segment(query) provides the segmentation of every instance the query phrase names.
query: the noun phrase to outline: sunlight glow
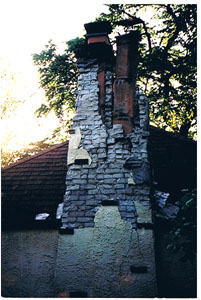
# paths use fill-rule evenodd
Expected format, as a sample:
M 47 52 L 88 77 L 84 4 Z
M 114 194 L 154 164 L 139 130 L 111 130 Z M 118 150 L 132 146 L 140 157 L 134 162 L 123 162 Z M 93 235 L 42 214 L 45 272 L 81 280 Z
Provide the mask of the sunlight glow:
M 102 11 L 107 11 L 107 7 L 101 3 L 85 1 L 81 2 L 61 0 L 57 1 L 51 0 L 28 0 L 20 0 L 16 1 L 8 0 L 0 2 L 0 27 L 2 28 L 0 40 L 1 44 L 0 53 L 0 59 L 3 64 L 0 64 L 0 75 L 2 76 L 3 69 L 2 65 L 6 65 L 8 74 L 14 73 L 16 82 L 4 82 L 0 88 L 0 93 L 1 105 L 6 98 L 6 93 L 13 99 L 19 100 L 21 104 L 12 115 L 1 120 L 1 144 L 4 151 L 17 150 L 24 148 L 29 144 L 51 136 L 53 130 L 58 127 L 58 120 L 53 112 L 47 117 L 37 118 L 34 113 L 44 101 L 45 97 L 43 90 L 39 88 L 39 80 L 37 72 L 37 68 L 33 65 L 32 54 L 41 52 L 50 39 L 63 50 L 66 41 L 84 34 L 84 24 L 93 21 Z

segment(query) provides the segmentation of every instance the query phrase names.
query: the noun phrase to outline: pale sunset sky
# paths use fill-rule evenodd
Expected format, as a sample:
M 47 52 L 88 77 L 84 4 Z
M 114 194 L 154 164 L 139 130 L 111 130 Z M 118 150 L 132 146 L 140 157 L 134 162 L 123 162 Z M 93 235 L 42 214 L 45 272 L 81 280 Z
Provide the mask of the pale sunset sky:
M 32 54 L 41 52 L 46 44 L 51 39 L 60 49 L 64 49 L 66 41 L 76 37 L 85 34 L 84 25 L 86 23 L 94 21 L 95 17 L 99 16 L 101 12 L 108 12 L 108 8 L 100 1 L 91 1 L 87 0 L 83 1 L 51 0 L 0 0 L 0 76 L 4 68 L 9 72 L 14 72 L 16 82 L 12 92 L 16 98 L 25 102 L 23 103 L 12 117 L 6 120 L 1 120 L 1 139 L 2 145 L 6 145 L 7 149 L 19 149 L 24 145 L 40 140 L 48 136 L 51 136 L 51 132 L 57 127 L 58 121 L 53 113 L 47 118 L 37 119 L 34 113 L 37 108 L 39 108 L 45 96 L 43 90 L 39 88 L 39 80 L 37 72 L 37 67 L 33 66 Z M 4 81 L 0 86 L 0 96 L 8 89 L 9 81 L 6 87 Z M 114 1 L 116 3 L 133 3 L 133 1 Z M 150 22 L 148 14 L 143 19 Z M 138 3 L 145 4 L 150 2 L 144 1 Z M 113 3 L 113 1 L 105 1 L 104 3 Z M 153 1 L 157 4 L 165 2 Z
M 58 123 L 56 118 L 53 113 L 47 118 L 37 119 L 34 114 L 35 110 L 39 107 L 44 98 L 44 93 L 42 89 L 39 89 L 37 69 L 33 64 L 32 59 L 32 54 L 40 52 L 50 39 L 62 50 L 65 46 L 65 42 L 73 38 L 85 34 L 84 28 L 84 24 L 93 21 L 102 12 L 108 12 L 107 7 L 100 2 L 96 1 L 39 0 L 0 0 L 0 28 L 1 33 L 0 38 L 0 74 L 2 74 L 3 68 L 14 73 L 16 80 L 14 91 L 11 92 L 19 99 L 25 102 L 10 119 L 1 121 L 1 139 L 2 145 L 6 143 L 8 149 L 18 149 L 32 142 L 37 141 L 51 135 L 51 131 L 57 127 Z M 5 83 L 1 83 L 1 97 L 6 87 L 6 92 L 10 83 L 5 87 Z

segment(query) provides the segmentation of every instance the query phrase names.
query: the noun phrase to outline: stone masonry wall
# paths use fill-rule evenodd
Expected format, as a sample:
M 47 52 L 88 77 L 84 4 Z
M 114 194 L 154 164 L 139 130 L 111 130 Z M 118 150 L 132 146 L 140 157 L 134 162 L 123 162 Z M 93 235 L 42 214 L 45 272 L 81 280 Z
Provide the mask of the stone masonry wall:
M 68 152 L 68 168 L 66 180 L 66 191 L 64 199 L 61 233 L 59 240 L 55 275 L 57 294 L 64 290 L 68 296 L 79 295 L 93 297 L 155 297 L 157 292 L 155 268 L 154 241 L 152 222 L 152 213 L 150 201 L 150 185 L 149 162 L 147 148 L 149 134 L 148 129 L 148 102 L 146 97 L 137 91 L 133 100 L 135 86 L 130 85 L 131 95 L 127 90 L 126 86 L 130 78 L 123 78 L 121 89 L 131 97 L 125 104 L 124 93 L 115 101 L 117 95 L 115 87 L 114 58 L 110 46 L 97 42 L 89 45 L 84 57 L 78 59 L 78 66 L 79 72 L 76 111 L 72 126 Z M 125 110 L 126 114 L 134 115 L 134 122 L 129 122 L 129 127 L 120 119 L 116 120 L 114 105 L 116 109 L 118 103 L 124 105 L 129 104 L 129 109 Z
M 105 70 L 105 97 L 104 118 L 102 119 L 100 114 L 98 74 L 99 70 L 98 60 L 92 59 L 78 64 L 80 74 L 78 85 L 78 94 L 76 106 L 76 115 L 73 121 L 72 133 L 69 145 L 68 169 L 66 183 L 67 187 L 64 199 L 64 210 L 62 220 L 62 228 L 76 228 L 93 227 L 95 214 L 101 205 L 117 205 L 122 219 L 132 223 L 133 228 L 137 228 L 137 223 L 152 223 L 150 206 L 149 165 L 147 150 L 147 140 L 149 134 L 147 130 L 148 122 L 148 105 L 147 98 L 140 93 L 136 93 L 135 106 L 135 111 L 140 112 L 136 118 L 134 129 L 129 135 L 125 136 L 123 129 L 121 124 L 112 125 L 112 77 L 111 66 L 108 65 L 108 70 Z M 147 210 L 146 218 L 141 218 L 138 213 L 142 211 L 142 208 Z

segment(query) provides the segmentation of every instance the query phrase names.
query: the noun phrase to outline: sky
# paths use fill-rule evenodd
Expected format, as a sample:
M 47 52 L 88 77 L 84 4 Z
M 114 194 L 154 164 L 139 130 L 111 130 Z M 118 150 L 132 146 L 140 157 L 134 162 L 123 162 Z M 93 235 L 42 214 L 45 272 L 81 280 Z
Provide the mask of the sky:
M 14 116 L 1 122 L 2 130 L 1 142 L 5 149 L 10 150 L 17 150 L 30 143 L 44 138 L 51 135 L 52 130 L 56 128 L 59 123 L 53 113 L 47 118 L 37 119 L 34 113 L 43 101 L 44 97 L 44 91 L 39 88 L 39 79 L 37 71 L 37 67 L 33 65 L 32 54 L 41 52 L 50 39 L 62 50 L 65 46 L 65 42 L 78 36 L 80 37 L 85 33 L 84 24 L 93 21 L 102 12 L 108 12 L 107 7 L 98 1 L 82 1 L 52 0 L 1 0 L 0 3 L 0 63 L 0 69 L 4 66 L 15 73 L 17 89 L 15 89 L 16 95 L 25 102 L 16 112 Z
M 51 39 L 58 45 L 62 47 L 62 43 L 70 39 L 80 36 L 84 33 L 84 24 L 93 21 L 102 11 L 107 9 L 104 5 L 94 1 L 87 1 L 47 0 L 1 0 L 0 7 L 1 48 L 0 51 L 1 55 L 9 57 L 16 65 L 21 67 L 21 69 L 27 69 L 30 65 L 30 55 L 41 51 L 46 43 Z
M 30 143 L 44 138 L 51 135 L 52 130 L 56 128 L 58 124 L 56 117 L 52 114 L 47 118 L 36 119 L 34 112 L 40 105 L 45 97 L 43 89 L 39 89 L 39 79 L 37 71 L 37 67 L 33 65 L 32 54 L 41 52 L 50 39 L 61 49 L 64 49 L 66 41 L 76 37 L 85 34 L 84 24 L 95 20 L 95 17 L 99 16 L 101 12 L 107 12 L 108 8 L 100 1 L 91 1 L 87 0 L 83 1 L 51 0 L 0 0 L 0 72 L 2 67 L 2 62 L 12 70 L 16 74 L 18 88 L 15 93 L 26 103 L 20 107 L 13 118 L 2 122 L 3 134 L 1 138 L 2 142 L 6 142 L 8 148 L 19 149 L 23 144 L 26 145 Z M 115 3 L 121 3 L 121 1 L 115 1 Z M 113 3 L 107 0 L 106 3 Z M 127 3 L 134 2 L 128 0 Z M 146 16 L 146 21 L 150 18 Z M 146 1 L 140 2 L 145 3 Z

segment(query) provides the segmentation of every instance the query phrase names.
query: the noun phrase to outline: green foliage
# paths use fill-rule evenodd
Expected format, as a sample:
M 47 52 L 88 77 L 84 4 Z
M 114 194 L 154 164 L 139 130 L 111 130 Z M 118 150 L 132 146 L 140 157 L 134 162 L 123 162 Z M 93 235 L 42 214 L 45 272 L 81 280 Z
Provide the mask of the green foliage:
M 35 154 L 46 149 L 52 145 L 53 144 L 46 139 L 33 143 L 31 143 L 25 148 L 24 148 L 17 150 L 3 151 L 5 150 L 1 149 L 1 167 L 3 168 L 9 166 L 9 165 L 14 163 L 21 159 L 23 159 L 27 157 Z
M 45 90 L 45 94 L 47 99 L 47 103 L 43 103 L 40 107 L 36 112 L 38 116 L 45 115 L 53 110 L 59 119 L 61 123 L 61 128 L 66 128 L 66 132 L 70 124 L 69 123 L 68 114 L 74 110 L 75 103 L 76 97 L 75 92 L 77 88 L 77 77 L 78 75 L 75 57 L 72 52 L 66 49 L 64 53 L 62 54 L 57 53 L 56 45 L 49 41 L 48 45 L 46 45 L 44 50 L 39 54 L 34 54 L 33 57 L 34 64 L 38 67 L 38 69 L 40 76 L 40 83 L 41 87 Z
M 148 5 L 134 4 L 108 4 L 109 14 L 102 13 L 95 21 L 101 21 L 106 20 L 110 21 L 114 30 L 110 37 L 114 41 L 114 35 L 126 33 L 134 29 L 138 29 L 142 35 L 142 40 L 139 47 L 140 58 L 139 63 L 137 84 L 142 91 L 147 94 L 150 104 L 150 119 L 152 123 L 159 127 L 174 132 L 178 132 L 184 136 L 192 136 L 196 134 L 197 88 L 196 84 L 197 80 L 197 64 L 196 60 L 197 46 L 197 6 L 193 4 L 185 4 L 181 5 L 171 4 L 152 4 Z M 38 110 L 38 114 L 45 114 L 54 109 L 64 128 L 66 124 L 65 114 L 69 109 L 73 109 L 75 102 L 75 92 L 77 84 L 77 76 L 76 61 L 73 52 L 79 51 L 79 49 L 84 49 L 84 39 L 77 38 L 67 42 L 68 48 L 62 55 L 56 52 L 56 46 L 50 42 L 42 52 L 33 56 L 34 61 L 38 68 L 40 76 L 40 84 L 45 90 L 48 102 L 48 104 L 43 104 Z M 135 20 L 136 18 L 141 21 L 135 25 L 118 25 L 118 22 L 124 20 Z M 152 21 L 155 20 L 155 24 L 144 22 L 147 20 L 142 18 L 147 10 Z
M 150 105 L 150 120 L 157 126 L 174 132 L 178 132 L 185 136 L 189 135 L 192 136 L 196 131 L 196 121 L 197 101 L 196 97 L 197 91 L 197 63 L 196 59 L 197 39 L 197 9 L 196 5 L 169 5 L 159 5 L 114 4 L 108 5 L 110 14 L 101 14 L 98 20 L 109 20 L 119 33 L 127 32 L 137 28 L 141 33 L 143 38 L 139 47 L 140 53 L 140 60 L 138 70 L 138 86 L 149 97 Z M 119 20 L 127 19 L 134 20 L 135 17 L 140 17 L 143 22 L 135 26 L 116 26 Z M 152 26 L 143 20 L 143 12 L 149 9 L 149 14 L 152 15 L 152 20 L 158 20 L 159 22 Z
M 86 43 L 85 39 L 83 38 L 81 38 L 77 37 L 77 38 L 70 40 L 67 42 L 68 48 L 69 51 L 72 52 L 73 52 L 79 48 L 85 45 Z
M 180 201 L 176 202 L 180 209 L 176 219 L 172 223 L 173 228 L 170 233 L 172 237 L 172 242 L 166 248 L 174 252 L 180 252 L 183 254 L 182 261 L 190 260 L 188 261 L 195 262 L 196 257 L 197 243 L 197 231 L 196 227 L 197 221 L 197 203 L 196 190 L 184 189 L 182 192 L 182 196 Z
M 33 58 L 35 65 L 39 67 L 40 80 L 40 84 L 42 88 L 44 88 L 46 96 L 48 101 L 48 105 L 43 104 L 38 110 L 39 116 L 41 113 L 45 114 L 53 109 L 58 117 L 61 117 L 63 114 L 63 109 L 66 105 L 70 108 L 73 108 L 75 103 L 75 92 L 77 85 L 77 70 L 75 58 L 71 52 L 67 49 L 64 54 L 58 54 L 56 51 L 56 47 L 50 40 L 48 45 L 46 45 L 46 49 L 39 54 L 34 54 Z
M 0 59 L 0 66 L 1 64 L 0 73 L 0 80 L 1 100 L 0 106 L 1 114 L 1 119 L 6 119 L 8 118 L 15 113 L 19 106 L 23 104 L 24 100 L 16 96 L 16 89 L 20 90 L 22 82 L 20 82 L 19 75 L 15 73 L 9 63 L 10 62 L 3 61 L 3 59 Z

